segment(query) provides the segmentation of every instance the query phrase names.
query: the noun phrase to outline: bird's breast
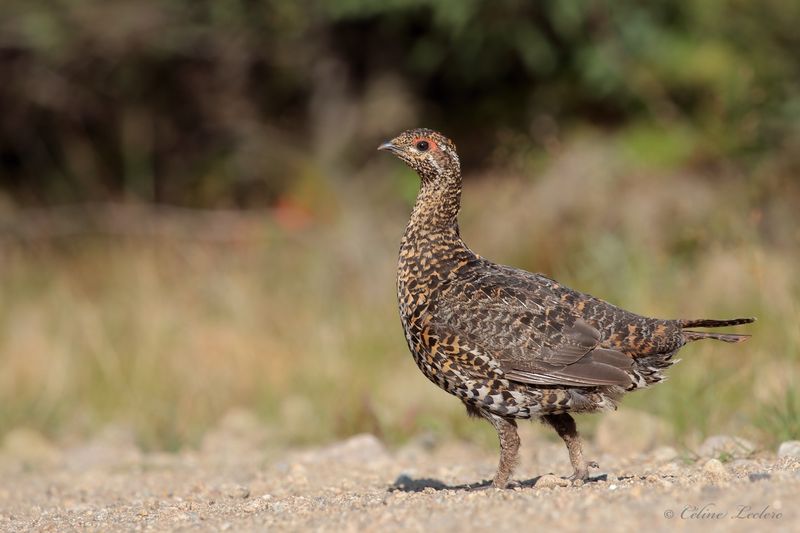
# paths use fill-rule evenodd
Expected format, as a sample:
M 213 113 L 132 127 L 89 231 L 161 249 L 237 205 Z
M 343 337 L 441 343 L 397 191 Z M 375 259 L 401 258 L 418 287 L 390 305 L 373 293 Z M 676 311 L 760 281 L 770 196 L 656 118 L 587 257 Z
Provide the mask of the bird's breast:
M 398 261 L 397 278 L 398 301 L 403 319 L 417 315 L 434 305 L 440 295 L 456 280 L 460 278 L 466 268 L 475 260 L 475 256 L 462 245 L 447 245 L 435 246 L 436 243 L 405 243 L 401 248 Z

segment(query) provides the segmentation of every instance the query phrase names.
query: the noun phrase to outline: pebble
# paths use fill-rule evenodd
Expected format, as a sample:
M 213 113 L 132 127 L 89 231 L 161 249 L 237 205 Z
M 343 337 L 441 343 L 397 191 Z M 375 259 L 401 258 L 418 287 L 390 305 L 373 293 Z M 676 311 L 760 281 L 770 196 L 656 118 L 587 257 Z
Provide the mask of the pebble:
M 545 488 L 566 487 L 570 485 L 570 482 L 567 480 L 551 474 L 545 474 L 540 477 L 536 482 L 534 486 L 536 488 Z
M 759 462 L 749 459 L 738 459 L 731 461 L 727 466 L 732 469 L 751 470 L 757 469 L 759 465 Z
M 766 472 L 754 472 L 756 473 L 751 473 L 747 476 L 751 482 L 754 482 L 763 480 L 767 480 L 771 478 L 770 474 Z
M 245 512 L 256 512 L 262 507 L 263 503 L 257 500 L 251 500 L 248 504 L 243 507 L 245 508 L 243 508 Z
M 775 527 L 791 528 L 790 505 L 800 483 L 800 463 L 790 457 L 779 460 L 772 454 L 725 462 L 712 457 L 687 465 L 675 459 L 663 464 L 655 456 L 670 456 L 669 450 L 658 449 L 643 456 L 609 456 L 602 462 L 613 473 L 580 487 L 552 474 L 539 477 L 532 491 L 528 482 L 514 490 L 453 490 L 452 486 L 474 484 L 494 473 L 495 451 L 454 447 L 460 454 L 422 453 L 420 462 L 396 461 L 377 473 L 373 467 L 348 464 L 349 473 L 345 478 L 336 462 L 306 463 L 311 488 L 269 467 L 247 479 L 240 467 L 227 462 L 205 464 L 206 456 L 188 461 L 185 454 L 176 454 L 164 468 L 141 471 L 98 470 L 78 475 L 64 462 L 55 471 L 0 472 L 0 479 L 6 482 L 0 489 L 0 531 L 95 529 L 99 531 L 130 529 L 149 530 L 304 530 L 325 528 L 352 531 L 368 528 L 394 530 L 487 528 L 525 530 L 532 516 L 541 518 L 544 524 L 556 524 L 579 515 L 590 531 L 612 522 L 625 530 L 647 528 L 646 517 L 629 509 L 655 509 L 658 514 L 675 511 L 674 526 L 684 504 L 713 502 L 734 512 L 740 502 L 783 513 L 782 522 L 771 522 Z M 558 455 L 530 465 L 517 479 L 526 480 L 532 472 L 567 471 L 563 449 L 553 449 Z M 391 482 L 399 472 L 406 472 L 403 489 Z M 255 458 L 252 470 L 257 471 L 262 459 Z
M 378 438 L 370 434 L 359 434 L 337 443 L 315 450 L 299 454 L 296 458 L 302 463 L 318 465 L 322 463 L 331 463 L 351 465 L 361 465 L 389 460 L 390 456 L 383 444 Z
M 721 462 L 717 459 L 710 459 L 703 465 L 703 471 L 709 479 L 716 482 L 726 481 L 731 478 L 729 473 Z
M 787 457 L 794 458 L 800 458 L 800 441 L 796 440 L 791 441 L 786 441 L 781 444 L 778 449 L 778 457 L 781 458 Z
M 667 463 L 662 465 L 658 468 L 658 473 L 662 475 L 677 475 L 680 471 L 680 467 L 676 463 L 672 462 Z
M 250 490 L 247 486 L 236 485 L 238 486 L 226 487 L 224 490 L 224 494 L 230 498 L 241 499 L 247 499 L 250 495 Z
M 701 457 L 706 457 L 718 459 L 722 457 L 733 458 L 743 458 L 748 456 L 755 452 L 756 448 L 753 443 L 743 438 L 724 435 L 715 435 L 707 438 L 701 445 L 698 452 Z
M 53 466 L 61 461 L 63 453 L 39 433 L 25 428 L 15 428 L 6 434 L 0 446 L 0 453 L 8 457 L 32 467 L 39 468 Z
M 675 460 L 679 457 L 678 451 L 669 446 L 660 446 L 652 452 L 652 459 L 657 462 L 667 462 Z

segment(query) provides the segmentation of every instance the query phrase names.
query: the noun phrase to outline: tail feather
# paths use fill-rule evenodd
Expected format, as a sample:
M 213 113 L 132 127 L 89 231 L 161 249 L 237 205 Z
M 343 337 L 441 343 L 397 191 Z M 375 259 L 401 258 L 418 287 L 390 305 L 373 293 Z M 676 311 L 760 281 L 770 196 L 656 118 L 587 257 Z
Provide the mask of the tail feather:
M 740 334 L 729 334 L 705 332 L 687 330 L 683 330 L 683 335 L 687 342 L 692 341 L 706 339 L 713 339 L 731 343 L 737 343 L 742 342 L 750 338 L 750 335 Z
M 679 321 L 682 328 L 693 327 L 720 327 L 733 326 L 752 323 L 757 320 L 753 316 L 748 318 L 740 318 L 725 320 L 704 319 L 684 320 Z
M 739 334 L 717 333 L 705 332 L 689 330 L 682 330 L 684 338 L 687 342 L 692 341 L 706 339 L 713 339 L 731 343 L 737 343 L 745 341 L 750 335 Z M 735 318 L 737 319 L 721 320 L 707 319 L 685 320 L 678 321 L 682 328 L 693 327 L 720 327 L 741 325 L 755 322 L 756 318 Z

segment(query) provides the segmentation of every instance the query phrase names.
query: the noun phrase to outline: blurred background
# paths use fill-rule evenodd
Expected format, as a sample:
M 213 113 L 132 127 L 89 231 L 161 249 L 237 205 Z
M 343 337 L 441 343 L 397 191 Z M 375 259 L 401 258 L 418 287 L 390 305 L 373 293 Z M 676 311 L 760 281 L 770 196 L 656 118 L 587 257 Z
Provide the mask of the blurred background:
M 424 433 L 495 441 L 490 426 L 468 420 L 461 405 L 421 376 L 406 348 L 395 306 L 395 254 L 419 183 L 413 172 L 375 147 L 404 128 L 422 126 L 440 129 L 458 144 L 466 177 L 461 232 L 471 247 L 490 259 L 539 272 L 638 312 L 668 317 L 760 317 L 747 344 L 698 343 L 685 349 L 667 384 L 626 397 L 622 411 L 644 410 L 667 426 L 677 442 L 689 445 L 706 435 L 727 431 L 755 439 L 765 446 L 800 436 L 800 281 L 797 272 L 800 255 L 800 3 L 792 0 L 618 1 L 338 0 L 323 2 L 276 0 L 3 0 L 0 11 L 0 434 L 26 427 L 56 439 L 84 438 L 113 423 L 129 427 L 145 448 L 170 450 L 196 445 L 208 428 L 233 410 L 245 409 L 270 426 L 273 442 L 284 445 L 324 441 L 368 430 L 393 443 Z

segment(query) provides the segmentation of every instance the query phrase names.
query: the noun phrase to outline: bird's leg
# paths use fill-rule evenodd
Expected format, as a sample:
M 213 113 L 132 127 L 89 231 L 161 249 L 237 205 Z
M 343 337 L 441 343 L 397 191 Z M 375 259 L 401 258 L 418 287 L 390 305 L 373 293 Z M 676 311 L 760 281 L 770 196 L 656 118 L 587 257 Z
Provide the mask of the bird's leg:
M 544 415 L 543 420 L 554 428 L 566 445 L 574 472 L 570 479 L 574 481 L 585 481 L 589 479 L 588 467 L 598 468 L 598 464 L 593 461 L 587 462 L 583 459 L 581 439 L 578 433 L 574 419 L 567 413 Z
M 517 462 L 520 439 L 517 432 L 517 423 L 512 419 L 508 419 L 489 413 L 483 412 L 482 414 L 494 427 L 498 434 L 500 445 L 500 457 L 498 469 L 492 483 L 492 487 L 501 489 L 506 488 L 510 477 Z

